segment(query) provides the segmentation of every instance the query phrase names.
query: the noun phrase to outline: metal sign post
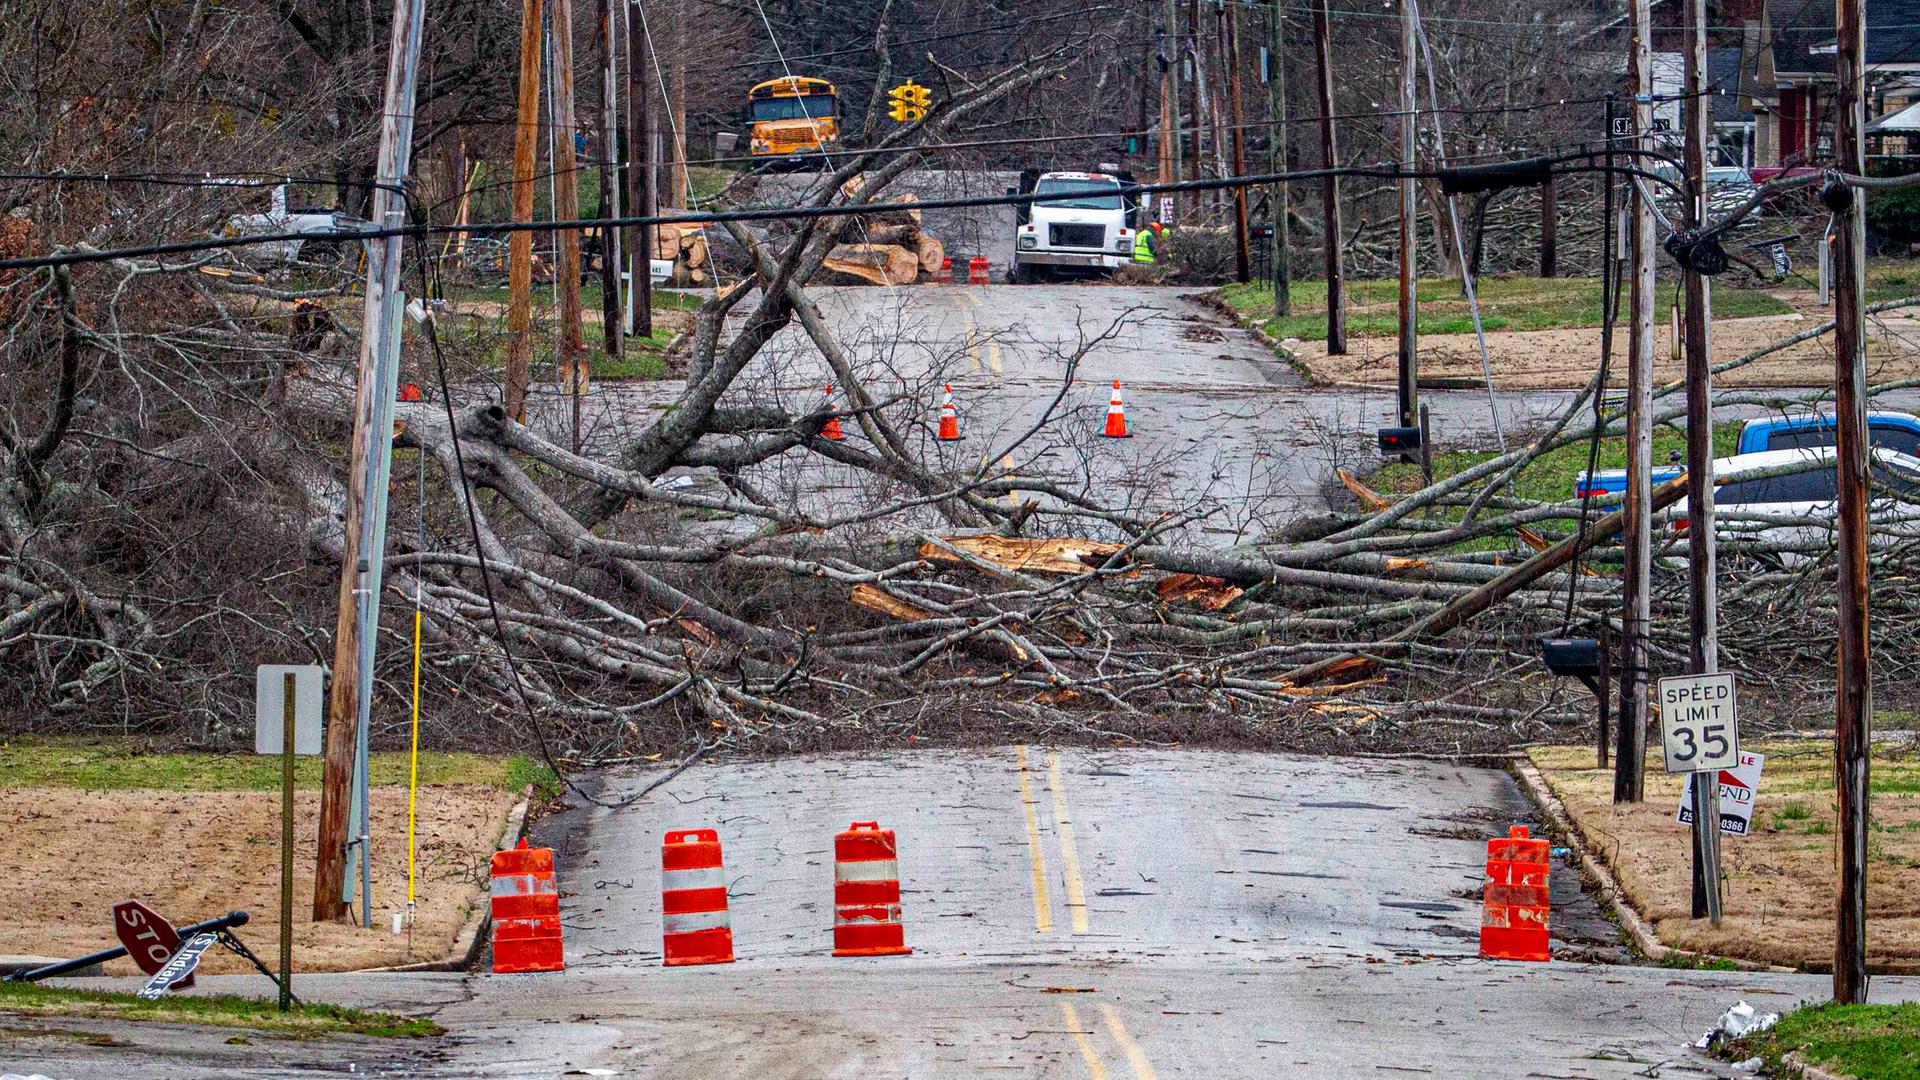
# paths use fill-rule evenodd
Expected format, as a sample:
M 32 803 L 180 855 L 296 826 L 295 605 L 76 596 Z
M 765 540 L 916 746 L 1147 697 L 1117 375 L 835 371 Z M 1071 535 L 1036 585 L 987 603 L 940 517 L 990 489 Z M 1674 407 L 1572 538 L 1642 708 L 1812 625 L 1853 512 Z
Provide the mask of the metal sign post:
M 281 821 L 281 876 L 279 962 L 279 1008 L 285 1012 L 292 1004 L 293 877 L 295 754 L 320 755 L 323 749 L 323 671 L 318 665 L 260 665 L 256 675 L 256 753 L 281 755 L 282 802 Z
M 1722 915 L 1719 846 L 1721 828 L 1717 778 L 1721 770 L 1735 770 L 1742 764 L 1738 741 L 1735 676 L 1730 672 L 1662 678 L 1657 685 L 1665 771 L 1671 774 L 1695 773 L 1691 784 L 1694 843 L 1704 870 L 1694 883 L 1711 924 L 1718 927 Z

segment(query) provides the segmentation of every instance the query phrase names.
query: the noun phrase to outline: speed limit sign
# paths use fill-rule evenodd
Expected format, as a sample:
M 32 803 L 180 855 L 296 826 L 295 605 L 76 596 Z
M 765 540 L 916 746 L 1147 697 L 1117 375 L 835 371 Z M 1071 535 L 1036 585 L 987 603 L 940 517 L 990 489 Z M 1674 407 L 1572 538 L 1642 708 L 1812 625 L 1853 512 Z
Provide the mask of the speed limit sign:
M 1658 681 L 1661 732 L 1666 770 L 1670 774 L 1737 768 L 1740 762 L 1735 704 L 1735 677 L 1732 672 L 1664 678 Z

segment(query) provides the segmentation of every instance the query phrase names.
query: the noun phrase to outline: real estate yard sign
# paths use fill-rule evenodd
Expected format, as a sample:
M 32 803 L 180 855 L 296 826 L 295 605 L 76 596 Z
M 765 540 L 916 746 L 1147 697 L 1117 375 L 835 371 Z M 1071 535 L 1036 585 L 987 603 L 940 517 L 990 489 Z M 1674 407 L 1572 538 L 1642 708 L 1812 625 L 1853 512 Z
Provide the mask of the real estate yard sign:
M 1764 754 L 1741 751 L 1738 767 L 1717 771 L 1720 799 L 1720 831 L 1727 835 L 1746 835 L 1750 830 L 1757 789 L 1764 761 Z M 1693 821 L 1693 787 L 1705 773 L 1690 773 L 1687 778 L 1676 817 L 1679 823 L 1691 825 Z

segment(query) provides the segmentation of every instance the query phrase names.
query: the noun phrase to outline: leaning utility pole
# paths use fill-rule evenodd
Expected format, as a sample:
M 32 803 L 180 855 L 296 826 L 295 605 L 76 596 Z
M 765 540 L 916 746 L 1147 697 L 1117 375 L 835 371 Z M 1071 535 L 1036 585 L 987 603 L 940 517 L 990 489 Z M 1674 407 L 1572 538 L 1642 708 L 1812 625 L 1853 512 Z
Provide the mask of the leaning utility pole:
M 323 756 L 322 798 L 317 834 L 313 920 L 332 921 L 348 913 L 344 893 L 348 843 L 359 847 L 363 927 L 370 916 L 367 784 L 367 756 L 373 659 L 377 632 L 393 410 L 398 373 L 402 309 L 402 238 L 395 234 L 366 242 L 368 263 L 346 499 L 335 646 Z M 382 229 L 405 225 L 404 185 L 409 173 L 415 94 L 424 0 L 394 0 L 388 67 L 371 220 Z M 357 806 L 349 807 L 350 788 L 357 797 Z M 349 830 L 350 809 L 359 827 Z
M 1864 192 L 1851 186 L 1825 200 L 1836 208 L 1834 262 L 1836 464 L 1838 473 L 1838 649 L 1835 739 L 1835 767 L 1840 874 L 1834 967 L 1834 1001 L 1839 1004 L 1866 1003 L 1868 991 L 1865 949 L 1871 707 L 1867 504 L 1868 494 L 1868 454 L 1865 409 L 1866 374 L 1864 348 Z M 1837 0 L 1837 64 L 1835 164 L 1842 173 L 1864 176 L 1864 0 Z
M 1643 798 L 1650 618 L 1652 403 L 1654 338 L 1654 220 L 1645 185 L 1633 182 L 1632 203 L 1627 420 L 1627 488 L 1624 504 L 1625 536 L 1619 726 L 1615 747 L 1614 802 L 1640 802 Z M 1651 0 L 1631 0 L 1633 47 L 1631 66 L 1635 96 L 1632 110 L 1635 147 L 1652 149 Z
M 1221 11 L 1225 26 L 1231 119 L 1232 128 L 1230 136 L 1235 176 L 1246 176 L 1242 83 L 1243 77 L 1239 44 L 1237 4 L 1223 4 Z M 1249 245 L 1247 193 L 1245 186 L 1237 185 L 1233 188 L 1236 253 L 1236 280 L 1244 284 L 1251 280 Z
M 596 0 L 596 18 L 602 59 L 600 124 L 601 150 L 598 174 L 600 189 L 600 218 L 620 217 L 619 180 L 619 117 L 617 83 L 617 20 L 612 0 Z M 609 359 L 617 360 L 622 356 L 624 324 L 620 275 L 622 250 L 620 230 L 604 226 L 601 231 L 601 264 L 603 347 Z
M 1343 286 L 1344 278 L 1339 184 L 1337 176 L 1329 175 L 1323 181 L 1323 244 L 1326 268 L 1327 351 L 1331 355 L 1343 355 L 1347 352 Z M 1333 81 L 1330 51 L 1329 0 L 1316 0 L 1313 17 L 1317 53 L 1318 95 L 1320 114 L 1320 142 L 1324 167 L 1330 170 L 1339 167 L 1334 128 Z
M 553 143 L 555 180 L 553 216 L 556 221 L 579 219 L 579 174 L 576 151 L 578 126 L 576 122 L 572 0 L 553 0 L 551 11 L 554 123 L 557 132 Z M 580 233 L 572 228 L 559 232 L 559 314 L 561 322 L 561 353 L 557 367 L 558 378 L 573 403 L 575 451 L 578 447 L 580 400 L 587 390 L 588 366 L 582 345 L 581 258 Z
M 1400 16 L 1401 60 L 1399 78 L 1400 144 L 1401 169 L 1405 174 L 1399 181 L 1398 343 L 1397 398 L 1399 427 L 1413 428 L 1419 425 L 1417 383 L 1417 265 L 1418 243 L 1415 181 L 1410 174 L 1417 168 L 1416 61 L 1416 30 L 1412 5 L 1402 0 Z
M 1717 673 L 1717 609 L 1710 345 L 1709 341 L 1710 295 L 1708 280 L 1689 260 L 1683 271 L 1685 297 L 1684 346 L 1686 368 L 1690 625 L 1690 673 Z M 1683 111 L 1685 171 L 1693 200 L 1687 212 L 1693 229 L 1704 226 L 1706 211 L 1706 147 L 1710 101 L 1706 96 L 1706 0 L 1688 0 L 1684 73 L 1685 98 Z M 1722 911 L 1718 771 L 1693 776 L 1693 918 L 1707 917 L 1718 928 Z
M 1274 1 L 1271 19 L 1268 71 L 1269 171 L 1284 174 L 1290 167 L 1288 108 L 1283 48 L 1285 39 L 1285 15 L 1281 0 Z M 1275 285 L 1275 317 L 1288 317 L 1291 313 L 1290 228 L 1289 219 L 1290 185 L 1283 179 L 1276 184 L 1272 199 L 1274 219 L 1273 228 L 1273 269 Z
M 537 150 L 542 38 L 542 0 L 522 0 L 517 109 L 512 180 L 512 221 L 529 222 L 533 220 L 535 159 Z M 508 352 L 503 403 L 508 416 L 523 419 L 531 372 L 531 299 L 533 232 L 524 229 L 509 235 L 509 269 Z
M 628 50 L 628 113 L 627 214 L 653 217 L 657 207 L 657 190 L 653 164 L 654 143 L 649 108 L 648 78 L 652 63 L 644 20 L 638 15 L 639 0 L 631 0 L 626 9 Z M 651 312 L 651 261 L 654 250 L 654 226 L 644 223 L 631 230 L 628 247 L 631 256 L 630 285 L 633 308 L 633 331 L 638 337 L 651 338 L 653 331 Z

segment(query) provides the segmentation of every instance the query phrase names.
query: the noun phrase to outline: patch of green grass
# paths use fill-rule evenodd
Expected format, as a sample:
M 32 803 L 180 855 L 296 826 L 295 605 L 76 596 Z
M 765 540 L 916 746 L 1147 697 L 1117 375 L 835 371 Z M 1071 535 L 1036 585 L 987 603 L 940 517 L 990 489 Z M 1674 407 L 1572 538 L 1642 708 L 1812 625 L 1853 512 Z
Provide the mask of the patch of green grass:
M 1477 284 L 1482 326 L 1487 330 L 1525 331 L 1599 325 L 1603 317 L 1598 279 L 1505 277 L 1485 279 Z M 1258 322 L 1274 339 L 1326 340 L 1326 282 L 1307 280 L 1294 282 L 1290 292 L 1293 314 L 1284 319 L 1272 317 L 1273 287 L 1263 283 L 1228 285 L 1221 294 L 1246 322 Z M 1367 279 L 1347 283 L 1348 334 L 1355 337 L 1392 337 L 1398 333 L 1397 302 L 1398 282 L 1387 279 Z M 1471 310 L 1455 280 L 1422 278 L 1416 286 L 1419 334 L 1472 333 Z M 1720 319 L 1791 312 L 1790 305 L 1762 292 L 1726 288 L 1715 290 L 1713 314 Z M 1664 312 L 1673 301 L 1676 287 L 1664 282 L 1657 285 L 1656 309 Z
M 1655 965 L 1662 968 L 1692 970 L 1719 971 L 1734 971 L 1740 969 L 1734 962 L 1726 958 L 1708 957 L 1681 953 L 1677 951 L 1668 951 Z
M 562 789 L 562 782 L 554 770 L 545 764 L 523 755 L 515 755 L 505 761 L 505 786 L 511 790 L 523 790 L 531 784 L 539 798 L 548 799 L 557 797 Z
M 0 1012 L 34 1016 L 69 1017 L 196 1024 L 251 1029 L 299 1039 L 338 1033 L 391 1038 L 414 1038 L 443 1034 L 443 1029 L 429 1019 L 320 1003 L 299 1004 L 282 1014 L 274 1000 L 222 995 L 199 996 L 171 995 L 150 1002 L 132 994 L 55 988 L 29 983 L 0 983 Z
M 1781 822 L 1808 820 L 1811 816 L 1811 811 L 1804 803 L 1794 802 L 1789 802 L 1782 805 L 1775 810 L 1773 816 L 1776 823 Z
M 1583 441 L 1542 454 L 1516 478 L 1513 494 L 1519 498 L 1558 501 L 1573 499 L 1575 477 L 1587 467 L 1588 444 Z M 1369 478 L 1369 484 L 1384 492 L 1410 492 L 1419 489 L 1424 480 L 1418 466 L 1396 462 L 1382 467 Z M 1434 476 L 1439 480 L 1499 456 L 1495 451 L 1460 451 L 1441 454 L 1433 459 Z M 1656 463 L 1665 463 L 1673 453 L 1685 455 L 1685 432 L 1661 426 L 1654 431 L 1653 456 Z M 1596 467 L 1602 470 L 1626 467 L 1626 439 L 1619 437 L 1601 439 Z M 1737 446 L 1740 422 L 1715 424 L 1714 453 L 1716 457 L 1732 456 Z
M 1886 262 L 1875 260 L 1869 263 L 1866 273 L 1866 286 L 1864 298 L 1867 303 L 1875 303 L 1920 294 L 1920 264 L 1905 260 Z
M 135 741 L 33 738 L 0 742 L 0 787 L 69 787 L 89 790 L 152 789 L 215 791 L 276 791 L 281 783 L 281 758 L 249 753 L 151 753 Z M 551 771 L 523 756 L 502 757 L 460 752 L 423 751 L 420 756 L 420 783 L 428 785 L 478 785 L 518 791 L 528 783 L 545 784 L 540 775 L 551 777 Z M 410 757 L 402 752 L 373 753 L 370 779 L 377 786 L 406 784 Z M 295 759 L 296 786 L 312 789 L 320 787 L 321 758 L 309 755 Z
M 1809 1005 L 1787 1014 L 1770 1030 L 1726 1045 L 1722 1054 L 1734 1060 L 1760 1056 L 1771 1069 L 1778 1069 L 1786 1054 L 1796 1052 L 1809 1063 L 1862 1080 L 1907 1080 L 1920 1074 L 1920 1002 L 1896 1005 Z

